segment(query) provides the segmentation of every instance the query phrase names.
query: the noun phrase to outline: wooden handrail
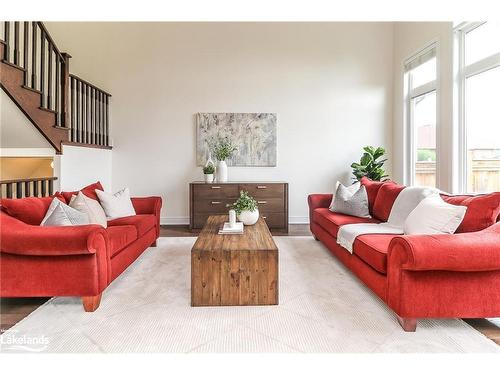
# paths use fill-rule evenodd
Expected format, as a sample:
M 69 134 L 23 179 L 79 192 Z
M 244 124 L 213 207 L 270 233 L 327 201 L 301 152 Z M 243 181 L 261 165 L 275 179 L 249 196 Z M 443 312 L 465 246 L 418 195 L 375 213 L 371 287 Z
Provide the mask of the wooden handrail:
M 37 178 L 24 178 L 14 179 L 4 180 L 0 180 L 0 184 L 14 183 L 21 182 L 29 182 L 45 180 L 50 180 L 54 181 L 58 179 L 57 177 L 41 177 Z
M 111 97 L 113 96 L 102 89 L 77 76 L 74 74 L 69 74 L 70 77 L 75 79 L 96 90 L 97 90 L 106 95 L 109 97 Z
M 55 53 L 56 53 L 61 60 L 64 60 L 64 58 L 62 54 L 57 47 L 56 44 L 52 38 L 50 34 L 42 22 L 37 21 L 36 23 L 43 32 L 44 33 L 46 38 L 54 48 Z

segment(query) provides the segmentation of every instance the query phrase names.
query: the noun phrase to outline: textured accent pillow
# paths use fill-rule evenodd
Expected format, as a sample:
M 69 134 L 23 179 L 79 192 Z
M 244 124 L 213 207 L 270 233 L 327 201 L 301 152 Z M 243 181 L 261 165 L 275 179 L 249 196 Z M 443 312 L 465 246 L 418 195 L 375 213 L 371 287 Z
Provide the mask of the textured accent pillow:
M 100 190 L 96 190 L 96 193 L 108 219 L 116 219 L 118 218 L 136 215 L 136 213 L 130 198 L 130 193 L 128 188 L 125 188 L 114 194 L 111 194 Z
M 457 229 L 463 220 L 467 210 L 467 206 L 459 206 L 446 203 L 439 195 L 432 195 L 422 200 L 406 219 L 404 226 L 404 233 L 409 235 L 414 234 L 439 234 L 444 233 L 453 234 Z
M 90 224 L 88 215 L 77 210 L 67 205 L 56 198 L 54 198 L 48 209 L 46 214 L 40 225 L 43 226 L 61 226 L 82 225 Z
M 332 202 L 330 209 L 333 212 L 340 213 L 363 218 L 370 218 L 368 206 L 368 199 L 365 186 L 361 186 L 357 191 L 353 192 L 343 185 L 339 184 Z
M 345 187 L 347 190 L 351 195 L 358 191 L 360 187 L 360 183 L 358 182 L 355 183 L 347 187 Z M 340 185 L 342 185 L 340 181 L 337 181 L 335 188 L 329 208 L 332 209 L 334 202 L 335 195 Z
M 107 222 L 106 215 L 102 207 L 99 202 L 86 196 L 81 190 L 77 195 L 75 195 L 71 198 L 69 206 L 79 211 L 88 215 L 91 224 L 97 224 L 107 228 Z

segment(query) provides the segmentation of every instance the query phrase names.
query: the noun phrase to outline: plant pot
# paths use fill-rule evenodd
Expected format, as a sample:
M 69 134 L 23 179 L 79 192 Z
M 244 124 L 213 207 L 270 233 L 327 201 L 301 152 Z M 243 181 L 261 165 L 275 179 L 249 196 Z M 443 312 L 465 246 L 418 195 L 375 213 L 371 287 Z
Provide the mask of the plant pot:
M 219 161 L 217 167 L 216 174 L 217 178 L 217 182 L 227 182 L 228 178 L 228 169 L 227 165 L 225 161 Z
M 206 184 L 207 183 L 213 183 L 214 179 L 214 174 L 204 174 Z
M 242 222 L 243 222 L 244 225 L 253 225 L 258 221 L 259 217 L 259 210 L 257 209 L 254 211 L 242 211 L 238 216 L 238 220 Z

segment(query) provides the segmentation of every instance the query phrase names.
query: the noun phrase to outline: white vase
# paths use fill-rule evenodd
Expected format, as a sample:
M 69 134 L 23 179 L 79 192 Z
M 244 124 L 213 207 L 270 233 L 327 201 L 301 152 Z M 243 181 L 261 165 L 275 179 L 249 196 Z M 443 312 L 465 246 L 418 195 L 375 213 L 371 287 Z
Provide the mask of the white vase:
M 258 221 L 259 217 L 259 210 L 257 209 L 253 211 L 242 211 L 238 216 L 238 220 L 242 222 L 243 222 L 244 225 L 253 225 Z
M 214 179 L 214 174 L 204 174 L 205 178 L 205 182 L 208 183 L 213 183 Z
M 227 182 L 228 178 L 228 169 L 227 165 L 225 161 L 219 161 L 217 167 L 217 172 L 216 170 L 217 176 L 217 182 Z

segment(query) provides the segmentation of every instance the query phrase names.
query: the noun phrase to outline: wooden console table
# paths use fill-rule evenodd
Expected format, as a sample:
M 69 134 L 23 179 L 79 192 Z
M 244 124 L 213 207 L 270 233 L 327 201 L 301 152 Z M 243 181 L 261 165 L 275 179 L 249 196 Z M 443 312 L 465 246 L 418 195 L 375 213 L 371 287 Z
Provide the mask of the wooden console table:
M 268 227 L 273 231 L 288 232 L 288 183 L 284 182 L 236 182 L 216 183 L 192 182 L 189 187 L 190 205 L 190 230 L 198 230 L 202 229 L 210 215 L 214 215 L 227 214 L 228 210 L 227 205 L 235 202 L 238 197 L 241 190 L 247 191 L 253 198 L 257 200 L 260 216 L 265 220 Z

